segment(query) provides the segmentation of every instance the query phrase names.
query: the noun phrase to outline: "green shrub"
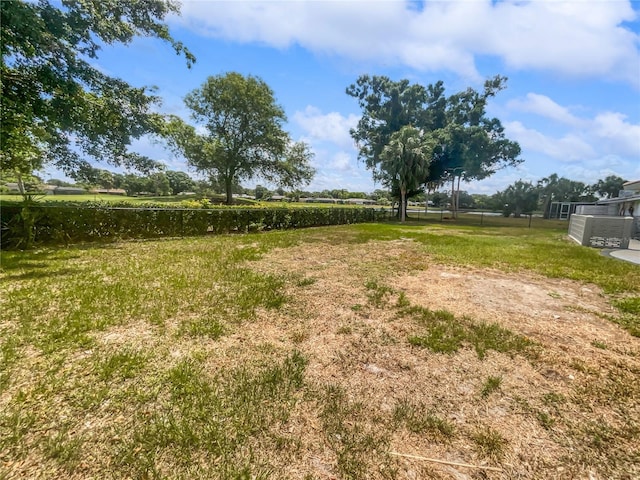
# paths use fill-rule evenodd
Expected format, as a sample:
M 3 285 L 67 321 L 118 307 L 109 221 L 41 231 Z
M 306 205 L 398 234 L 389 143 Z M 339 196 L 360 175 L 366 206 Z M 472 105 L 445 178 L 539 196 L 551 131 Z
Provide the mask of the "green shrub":
M 375 221 L 381 213 L 371 209 L 349 207 L 339 208 L 289 208 L 285 207 L 271 208 L 260 207 L 250 208 L 160 208 L 156 206 L 132 207 L 130 203 L 113 203 L 91 202 L 55 204 L 44 203 L 24 205 L 19 202 L 5 202 L 0 211 L 2 226 L 2 247 L 25 247 L 25 243 L 57 244 L 124 239 L 204 235 L 208 233 L 241 233 L 280 229 L 288 229 Z

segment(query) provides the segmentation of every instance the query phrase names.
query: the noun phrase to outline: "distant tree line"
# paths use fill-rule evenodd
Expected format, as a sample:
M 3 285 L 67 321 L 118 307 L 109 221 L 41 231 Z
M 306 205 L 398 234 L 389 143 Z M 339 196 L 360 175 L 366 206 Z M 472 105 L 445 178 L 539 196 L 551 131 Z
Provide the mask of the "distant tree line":
M 552 202 L 594 202 L 599 199 L 617 197 L 626 180 L 618 176 L 611 175 L 591 185 L 561 177 L 554 173 L 537 181 L 536 183 L 519 180 L 493 196 L 495 210 L 501 210 L 505 216 L 513 215 L 517 217 L 536 211 L 541 211 L 546 219 L 549 216 Z
M 594 202 L 600 199 L 617 197 L 626 180 L 619 176 L 611 175 L 592 184 L 587 184 L 561 177 L 554 173 L 535 182 L 518 180 L 503 190 L 492 195 L 478 194 L 470 194 L 465 191 L 456 192 L 459 209 L 483 209 L 502 212 L 506 216 L 513 215 L 517 217 L 534 212 L 542 212 L 546 219 L 549 215 L 552 202 Z M 425 202 L 428 198 L 429 204 L 436 208 L 450 208 L 452 196 L 451 190 L 438 190 L 428 194 L 423 193 L 413 196 L 410 200 L 418 202 Z

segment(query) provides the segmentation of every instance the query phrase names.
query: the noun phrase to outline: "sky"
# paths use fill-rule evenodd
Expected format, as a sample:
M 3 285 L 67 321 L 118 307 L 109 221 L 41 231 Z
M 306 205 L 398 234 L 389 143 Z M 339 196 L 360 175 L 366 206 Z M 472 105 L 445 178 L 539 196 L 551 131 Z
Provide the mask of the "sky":
M 349 132 L 361 115 L 357 101 L 344 92 L 361 74 L 378 75 L 425 85 L 443 80 L 448 95 L 470 87 L 481 90 L 485 79 L 498 75 L 508 76 L 507 88 L 489 102 L 488 116 L 500 118 L 508 138 L 521 144 L 523 164 L 505 169 L 487 179 L 462 185 L 463 190 L 491 195 L 519 179 L 534 182 L 553 173 L 589 184 L 613 174 L 629 180 L 640 180 L 640 2 L 620 0 L 594 1 L 501 1 L 479 0 L 451 1 L 217 1 L 182 1 L 181 15 L 167 19 L 172 35 L 196 55 L 196 64 L 189 70 L 183 57 L 176 56 L 168 43 L 140 37 L 128 46 L 104 47 L 94 65 L 137 86 L 154 86 L 163 103 L 160 111 L 190 118 L 182 98 L 203 84 L 207 77 L 232 71 L 260 77 L 270 86 L 288 118 L 285 128 L 294 140 L 307 141 L 315 155 L 313 163 L 318 172 L 307 190 L 340 189 L 370 192 L 379 187 L 361 161 Z M 183 159 L 145 137 L 134 144 L 134 150 L 166 163 L 167 168 L 196 174 Z M 259 180 L 242 183 L 247 186 L 263 183 Z

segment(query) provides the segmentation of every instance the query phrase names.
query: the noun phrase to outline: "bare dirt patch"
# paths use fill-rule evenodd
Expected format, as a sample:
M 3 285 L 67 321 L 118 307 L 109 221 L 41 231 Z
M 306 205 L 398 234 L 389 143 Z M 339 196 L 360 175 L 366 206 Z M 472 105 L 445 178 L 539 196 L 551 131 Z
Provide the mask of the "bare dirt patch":
M 442 466 L 405 458 L 397 459 L 397 478 L 632 478 L 640 472 L 632 461 L 639 453 L 631 438 L 614 433 L 638 428 L 628 420 L 638 416 L 637 387 L 617 392 L 633 372 L 640 372 L 640 341 L 602 317 L 614 311 L 598 287 L 566 280 L 545 278 L 531 273 L 514 273 L 431 264 L 411 240 L 372 242 L 362 245 L 310 245 L 274 251 L 251 266 L 261 271 L 312 280 L 290 288 L 291 302 L 274 318 L 273 312 L 262 312 L 260 321 L 244 327 L 242 337 L 257 343 L 291 341 L 292 331 L 305 332 L 293 338 L 310 360 L 306 378 L 318 385 L 340 385 L 352 402 L 361 403 L 364 413 L 352 417 L 353 424 L 391 432 L 388 450 L 458 462 L 499 466 L 503 473 Z M 413 319 L 400 317 L 392 306 L 402 291 L 411 304 L 434 310 L 446 309 L 457 317 L 467 317 L 476 322 L 496 323 L 537 343 L 537 353 L 529 357 L 492 352 L 481 361 L 472 349 L 464 349 L 453 355 L 437 354 L 408 345 L 407 336 L 417 328 Z M 292 428 L 301 432 L 304 443 L 315 448 L 281 468 L 297 477 L 302 471 L 326 479 L 336 475 L 333 452 L 305 411 L 295 413 Z M 394 409 L 404 400 L 451 424 L 457 433 L 446 439 L 393 424 Z M 372 278 L 396 290 L 379 309 L 369 303 L 365 283 Z M 489 456 L 475 438 L 486 429 L 505 441 L 503 450 Z M 596 433 L 584 426 L 600 422 L 612 434 L 605 446 Z M 490 377 L 500 378 L 499 389 L 483 397 L 483 383 Z M 368 476 L 383 476 L 374 466 Z M 386 460 L 378 458 L 378 467 Z

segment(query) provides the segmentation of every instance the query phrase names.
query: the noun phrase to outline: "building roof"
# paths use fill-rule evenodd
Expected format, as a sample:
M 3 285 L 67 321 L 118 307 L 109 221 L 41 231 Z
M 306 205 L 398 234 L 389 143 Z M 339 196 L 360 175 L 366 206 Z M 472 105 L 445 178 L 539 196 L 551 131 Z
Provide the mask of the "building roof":
M 599 205 L 633 202 L 640 200 L 640 180 L 635 180 L 623 183 L 623 190 L 621 190 L 618 197 L 607 199 L 600 200 L 595 203 Z
M 623 197 L 619 197 L 608 199 L 600 200 L 596 202 L 597 205 L 614 204 L 640 201 L 640 193 L 636 194 Z
M 634 181 L 630 181 L 623 183 L 623 189 L 626 190 L 636 191 L 640 192 L 640 180 L 636 180 Z
M 97 193 L 118 194 L 125 194 L 126 196 L 126 191 L 123 189 L 118 189 L 114 188 L 110 189 L 105 189 L 97 188 L 99 189 L 94 189 L 90 190 L 90 193 Z
M 87 191 L 83 188 L 75 187 L 69 187 L 59 186 L 54 190 L 58 191 L 63 192 L 61 191 L 70 192 L 85 192 Z

